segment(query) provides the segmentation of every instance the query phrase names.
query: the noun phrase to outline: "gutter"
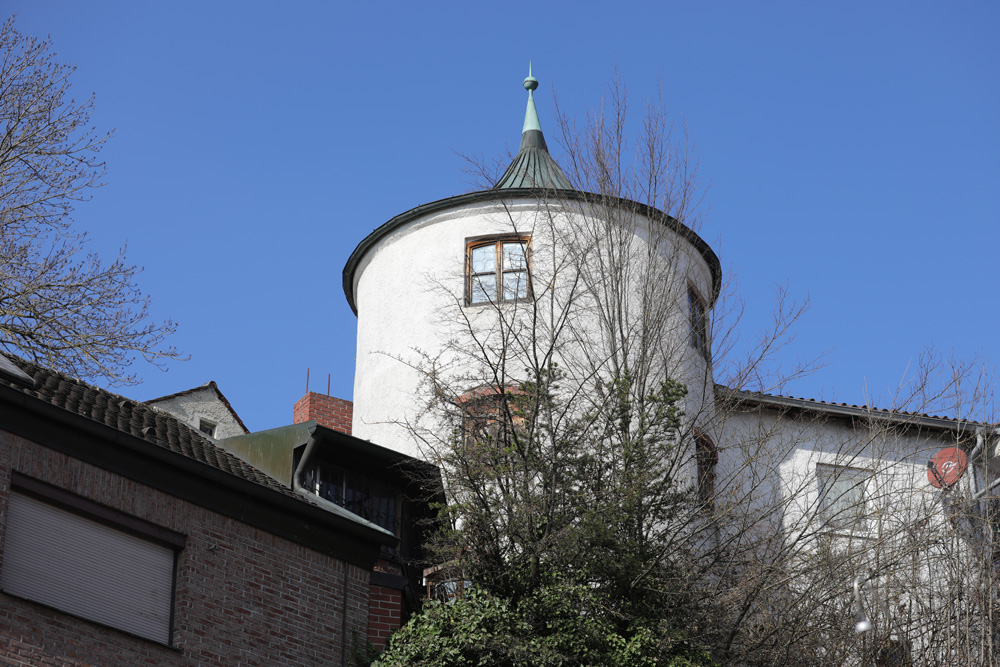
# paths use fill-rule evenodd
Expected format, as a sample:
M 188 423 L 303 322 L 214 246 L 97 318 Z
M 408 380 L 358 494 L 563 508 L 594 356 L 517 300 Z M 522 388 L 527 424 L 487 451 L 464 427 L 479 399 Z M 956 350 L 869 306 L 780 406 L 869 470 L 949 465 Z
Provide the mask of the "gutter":
M 392 547 L 399 541 L 391 533 L 340 508 L 335 512 L 314 501 L 323 500 L 312 494 L 308 499 L 282 493 L 168 449 L 157 443 L 146 440 L 49 403 L 42 399 L 5 385 L 0 385 L 0 399 L 57 423 L 62 423 L 137 454 L 207 480 L 236 494 L 243 494 L 290 513 L 359 538 Z M 246 523 L 247 517 L 233 517 Z
M 315 504 L 336 515 L 358 523 L 389 537 L 392 541 L 388 543 L 383 542 L 388 546 L 393 547 L 397 546 L 399 539 L 393 533 L 378 525 L 361 517 L 305 488 L 301 482 L 301 478 L 319 440 L 311 435 L 304 452 L 292 474 L 292 487 L 295 492 L 311 503 Z
M 791 409 L 828 414 L 841 417 L 879 419 L 912 426 L 921 426 L 938 430 L 957 431 L 972 430 L 980 425 L 976 422 L 942 417 L 934 417 L 891 411 L 875 408 L 864 408 L 855 406 L 839 405 L 814 401 L 806 399 L 777 396 L 731 389 L 722 385 L 716 385 L 716 390 L 727 400 L 739 403 L 755 404 L 778 409 Z

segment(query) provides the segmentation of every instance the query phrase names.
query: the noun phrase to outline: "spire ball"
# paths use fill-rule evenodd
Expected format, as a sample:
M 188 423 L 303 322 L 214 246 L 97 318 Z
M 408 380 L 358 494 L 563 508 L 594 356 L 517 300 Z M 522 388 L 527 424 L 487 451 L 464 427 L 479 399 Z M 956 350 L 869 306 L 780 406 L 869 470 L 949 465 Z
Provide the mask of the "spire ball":
M 533 91 L 538 88 L 538 80 L 532 76 L 531 67 L 529 62 L 529 73 L 528 77 L 524 79 L 523 83 L 523 87 L 529 92 Z

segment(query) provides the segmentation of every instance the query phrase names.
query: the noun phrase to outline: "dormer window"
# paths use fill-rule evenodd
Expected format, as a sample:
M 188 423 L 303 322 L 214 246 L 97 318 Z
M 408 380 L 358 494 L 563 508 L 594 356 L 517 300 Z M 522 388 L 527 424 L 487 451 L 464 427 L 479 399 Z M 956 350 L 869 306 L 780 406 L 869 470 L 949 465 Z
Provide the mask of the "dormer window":
M 470 240 L 467 244 L 467 304 L 471 305 L 512 301 L 528 298 L 530 294 L 529 237 L 507 237 Z
M 202 418 L 199 421 L 199 429 L 202 433 L 206 434 L 211 437 L 216 437 L 217 424 L 211 421 Z

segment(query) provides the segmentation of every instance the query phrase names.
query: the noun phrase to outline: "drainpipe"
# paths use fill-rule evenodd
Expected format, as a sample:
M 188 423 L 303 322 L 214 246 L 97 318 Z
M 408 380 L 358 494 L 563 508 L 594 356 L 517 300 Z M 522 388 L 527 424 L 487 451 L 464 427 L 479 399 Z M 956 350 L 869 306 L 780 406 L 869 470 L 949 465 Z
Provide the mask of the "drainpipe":
M 314 452 L 319 441 L 315 436 L 311 436 L 300 459 L 292 474 L 292 487 L 295 492 L 312 502 L 336 514 L 350 514 L 358 520 L 374 528 L 395 538 L 393 534 L 382 527 L 354 515 L 347 510 L 329 501 L 303 486 L 301 479 Z M 347 623 L 348 601 L 348 573 L 349 563 L 343 562 L 344 570 L 342 598 L 342 649 L 341 666 L 346 665 L 348 652 Z
M 305 494 L 319 498 L 318 495 L 304 488 L 301 482 L 301 477 L 304 472 L 307 463 L 311 457 L 318 442 L 314 436 L 310 436 L 310 438 L 301 457 L 292 474 L 292 488 L 296 493 Z
M 338 505 L 322 497 L 315 492 L 304 487 L 301 481 L 303 475 L 319 441 L 315 436 L 311 436 L 298 464 L 293 471 L 292 478 L 292 488 L 296 493 L 305 498 L 310 502 L 340 516 L 348 515 L 355 521 L 374 529 L 393 538 L 396 542 L 386 546 L 396 546 L 398 539 L 393 533 L 378 525 L 361 517 Z

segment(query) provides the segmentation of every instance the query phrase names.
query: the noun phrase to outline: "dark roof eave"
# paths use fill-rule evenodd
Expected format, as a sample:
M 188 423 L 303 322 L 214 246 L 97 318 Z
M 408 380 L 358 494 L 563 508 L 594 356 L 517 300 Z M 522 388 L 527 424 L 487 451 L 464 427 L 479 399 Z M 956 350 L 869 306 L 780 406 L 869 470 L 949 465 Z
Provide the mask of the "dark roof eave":
M 874 408 L 823 402 L 809 399 L 780 396 L 734 389 L 716 384 L 717 395 L 721 398 L 739 405 L 751 405 L 778 410 L 795 410 L 832 416 L 852 418 L 882 419 L 905 426 L 918 427 L 957 432 L 973 431 L 985 425 L 975 421 Z
M 354 274 L 367 252 L 381 240 L 409 222 L 423 215 L 471 203 L 482 201 L 508 200 L 518 198 L 548 198 L 556 200 L 563 199 L 580 201 L 601 200 L 601 195 L 574 190 L 550 190 L 534 188 L 506 188 L 472 192 L 446 198 L 420 205 L 394 217 L 376 229 L 360 242 L 350 256 L 343 271 L 343 289 L 352 311 L 357 315 L 357 308 L 353 293 Z M 718 257 L 707 243 L 694 231 L 676 219 L 651 206 L 623 198 L 617 198 L 619 202 L 627 204 L 648 218 L 660 221 L 694 245 L 708 264 L 712 274 L 713 292 L 710 300 L 713 306 L 721 290 L 722 272 Z
M 372 442 L 322 425 L 313 420 L 303 423 L 312 435 L 318 439 L 330 442 L 343 451 L 362 456 L 367 459 L 377 460 L 392 466 L 404 466 L 430 473 L 434 473 L 439 470 L 437 466 L 422 460 Z
M 232 507 L 222 508 L 203 500 L 198 492 L 183 493 L 150 479 L 137 481 L 214 510 L 294 541 L 322 550 L 325 545 L 301 537 L 309 533 L 292 534 L 273 518 L 256 517 L 246 513 L 239 499 L 249 497 L 259 501 L 262 507 L 273 507 L 279 514 L 296 516 L 306 526 L 311 524 L 341 531 L 355 539 L 370 544 L 396 546 L 396 538 L 335 514 L 300 497 L 277 492 L 253 481 L 248 480 L 74 412 L 0 383 L 0 402 L 9 402 L 20 408 L 17 412 L 22 419 L 34 415 L 52 423 L 58 423 L 124 449 L 138 456 L 204 480 L 203 488 L 215 496 L 225 488 L 235 500 Z M 90 448 L 74 451 L 76 440 L 59 438 L 57 442 L 38 441 L 43 445 L 89 462 L 98 454 Z M 355 561 L 357 551 L 350 550 L 341 556 Z M 377 555 L 377 548 L 371 557 L 372 563 Z M 34 437 L 25 433 L 27 439 L 35 441 Z M 368 556 L 361 556 L 367 562 Z

